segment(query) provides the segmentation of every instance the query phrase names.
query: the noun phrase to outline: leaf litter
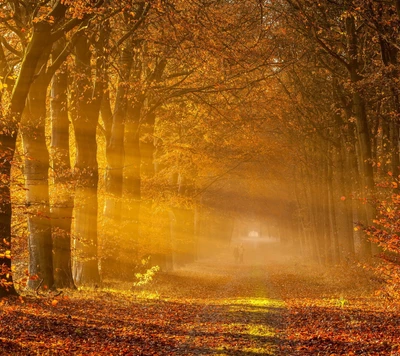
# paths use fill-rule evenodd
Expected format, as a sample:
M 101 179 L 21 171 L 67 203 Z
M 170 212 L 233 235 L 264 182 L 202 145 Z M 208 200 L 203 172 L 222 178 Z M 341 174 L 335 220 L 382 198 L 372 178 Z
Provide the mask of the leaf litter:
M 374 294 L 374 285 L 367 274 L 339 267 L 325 268 L 299 264 L 273 263 L 261 265 L 238 265 L 227 263 L 218 266 L 202 262 L 172 273 L 159 273 L 152 285 L 133 291 L 127 286 L 110 283 L 108 288 L 85 288 L 75 291 L 67 291 L 56 297 L 40 297 L 27 295 L 17 298 L 1 299 L 0 304 L 0 352 L 6 355 L 233 355 L 400 355 L 400 321 L 398 305 Z

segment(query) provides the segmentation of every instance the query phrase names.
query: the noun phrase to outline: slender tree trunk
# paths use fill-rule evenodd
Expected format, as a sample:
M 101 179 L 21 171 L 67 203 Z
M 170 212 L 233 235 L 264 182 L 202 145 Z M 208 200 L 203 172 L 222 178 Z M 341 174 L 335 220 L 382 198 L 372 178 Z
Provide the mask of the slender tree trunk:
M 298 186 L 299 179 L 295 179 L 293 185 L 293 189 L 296 205 L 295 209 L 297 217 L 298 235 L 301 240 L 301 249 L 299 253 L 302 257 L 306 257 L 306 255 L 309 249 L 308 238 L 305 225 L 305 214 L 303 205 L 304 201 L 301 196 L 300 190 Z M 296 168 L 293 171 L 293 176 L 296 177 Z
M 339 246 L 341 254 L 341 258 L 355 255 L 356 249 L 356 245 L 354 237 L 355 218 L 353 212 L 356 198 L 353 194 L 357 187 L 361 186 L 356 179 L 358 172 L 356 150 L 357 140 L 355 134 L 355 127 L 350 122 L 353 114 L 351 104 L 347 102 L 347 98 L 343 94 L 343 90 L 335 79 L 333 97 L 338 107 L 344 107 L 344 117 L 335 113 L 336 122 L 339 128 L 338 134 L 340 138 L 340 147 L 336 155 L 337 159 L 334 164 L 336 168 L 336 182 L 337 196 L 335 200 L 335 209 L 337 213 L 336 217 L 339 235 Z
M 125 201 L 123 212 L 124 219 L 126 223 L 126 229 L 129 233 L 129 248 L 130 252 L 129 253 L 134 259 L 138 257 L 139 222 L 141 198 L 141 177 L 140 166 L 141 160 L 139 140 L 139 122 L 142 103 L 138 101 L 135 106 L 128 109 L 128 113 L 124 140 L 125 156 L 124 181 L 123 181 Z M 127 260 L 125 264 L 129 264 Z
M 169 212 L 170 230 L 171 251 L 171 255 L 172 267 L 178 266 L 182 264 L 182 260 L 180 252 L 180 239 L 178 222 L 179 220 L 179 209 L 172 207 Z M 171 189 L 177 187 L 178 183 L 178 173 L 173 173 L 170 177 L 170 184 Z M 211 221 L 210 223 L 209 227 L 211 225 Z
M 102 273 L 114 273 L 118 270 L 120 265 L 119 260 L 121 245 L 123 241 L 118 239 L 121 235 L 122 196 L 123 182 L 124 152 L 124 138 L 125 122 L 127 111 L 130 73 L 133 61 L 133 50 L 132 45 L 123 48 L 119 65 L 119 80 L 113 116 L 107 143 L 106 152 L 107 166 L 105 179 L 106 197 L 104 207 L 104 230 L 102 262 L 101 263 Z
M 328 165 L 328 209 L 330 229 L 330 233 L 332 237 L 331 244 L 330 248 L 331 248 L 332 263 L 335 264 L 340 262 L 339 237 L 338 231 L 338 227 L 336 215 L 336 207 L 335 201 L 337 198 L 336 194 L 335 196 L 333 168 L 334 163 Z M 333 154 L 331 154 L 331 158 L 333 155 L 337 156 L 336 150 L 333 150 Z M 336 162 L 333 158 L 331 162 Z
M 155 173 L 154 157 L 155 149 L 155 143 L 154 134 L 156 119 L 155 107 L 152 107 L 153 103 L 151 98 L 148 98 L 148 106 L 147 108 L 149 111 L 146 118 L 142 124 L 140 128 L 140 138 L 141 136 L 140 145 L 141 155 L 142 159 L 141 166 L 142 175 L 144 176 L 153 177 Z M 166 67 L 167 63 L 166 59 L 162 59 L 157 62 L 154 71 L 150 74 L 151 81 L 156 82 L 160 81 Z
M 0 235 L 4 238 L 0 239 L 0 297 L 8 295 L 17 295 L 13 283 L 11 269 L 11 228 L 12 208 L 10 191 L 11 175 L 11 165 L 12 159 L 15 149 L 15 140 L 13 136 L 2 135 L 1 140 L 2 145 L 1 146 L 0 157 L 1 161 L 0 166 Z
M 123 139 L 124 165 L 122 175 L 122 193 L 124 197 L 121 216 L 123 217 L 123 230 L 121 234 L 124 238 L 124 250 L 120 257 L 120 264 L 124 270 L 123 273 L 127 278 L 132 278 L 135 266 L 139 260 L 140 249 L 139 244 L 139 227 L 141 200 L 141 169 L 140 134 L 139 135 L 141 115 L 145 99 L 144 93 L 131 89 L 128 94 L 130 99 L 125 104 L 127 108 L 121 107 L 119 109 L 124 109 L 126 116 L 123 135 Z M 141 42 L 132 40 L 133 53 L 134 55 L 128 66 L 131 72 L 130 77 L 131 81 L 139 82 L 142 74 L 141 47 Z
M 334 257 L 334 253 L 333 249 L 334 243 L 334 238 L 332 234 L 332 229 L 330 215 L 330 197 L 329 193 L 331 184 L 330 169 L 331 162 L 325 158 L 324 161 L 324 180 L 322 185 L 322 189 L 323 199 L 322 197 L 323 207 L 324 222 L 323 226 L 325 238 L 325 263 L 329 265 L 333 263 Z M 327 143 L 328 148 L 327 152 L 329 152 L 331 149 Z
M 353 91 L 353 102 L 354 112 L 356 119 L 356 129 L 358 145 L 358 157 L 361 176 L 361 190 L 364 194 L 365 202 L 364 206 L 366 221 L 363 223 L 370 225 L 375 217 L 376 213 L 373 204 L 375 189 L 373 170 L 372 164 L 373 162 L 370 132 L 369 128 L 365 101 L 356 87 Z M 349 71 L 350 75 L 350 79 L 353 84 L 357 84 L 361 78 L 359 74 L 358 51 L 357 37 L 354 17 L 348 16 L 346 19 L 346 28 L 348 40 Z M 363 246 L 363 253 L 365 258 L 371 257 L 371 244 L 366 238 L 362 240 Z
M 91 54 L 88 40 L 85 35 L 80 35 L 75 47 L 76 53 L 76 68 L 77 76 L 74 87 L 73 103 L 74 109 L 73 122 L 76 146 L 76 161 L 74 169 L 76 181 L 75 198 L 75 237 L 74 241 L 75 255 L 73 267 L 73 274 L 76 282 L 80 284 L 97 284 L 100 280 L 98 265 L 97 221 L 98 211 L 97 189 L 98 185 L 98 172 L 96 131 L 100 106 L 99 105 L 100 95 L 92 83 L 91 62 Z
M 309 229 L 310 239 L 310 246 L 312 257 L 316 262 L 321 263 L 321 240 L 318 235 L 320 222 L 319 215 L 321 211 L 320 207 L 321 205 L 318 192 L 320 175 L 316 173 L 316 168 L 319 163 L 317 160 L 315 147 L 314 143 L 311 143 L 305 147 L 305 167 L 301 169 L 301 173 L 304 193 L 305 205 L 307 220 L 307 228 Z
M 21 131 L 25 158 L 24 169 L 27 207 L 28 205 L 29 252 L 30 259 L 29 264 L 29 271 L 30 275 L 37 275 L 39 279 L 30 279 L 28 285 L 32 288 L 36 288 L 40 282 L 43 287 L 51 288 L 54 284 L 53 271 L 53 263 L 51 225 L 49 198 L 48 173 L 49 165 L 49 155 L 46 143 L 45 131 L 46 109 L 46 102 L 48 81 L 45 75 L 41 73 L 31 86 L 26 108 L 22 120 Z M 49 53 L 44 53 L 42 58 L 38 64 L 38 70 L 47 63 Z
M 387 139 L 389 139 L 389 145 L 388 145 L 390 152 L 391 170 L 394 177 L 398 177 L 400 172 L 399 137 L 399 120 L 398 118 L 400 114 L 400 100 L 397 87 L 392 84 L 390 85 L 391 103 L 391 109 L 396 115 L 396 117 L 390 117 L 389 126 L 385 122 L 384 125 L 388 127 L 389 132 L 387 135 Z M 391 78 L 399 79 L 398 62 L 398 50 L 395 45 L 387 41 L 385 37 L 381 34 L 392 30 L 390 29 L 385 30 L 383 26 L 379 26 L 378 30 L 381 32 L 379 36 L 380 45 L 381 49 L 382 61 L 386 68 L 392 66 L 390 73 Z M 383 21 L 381 17 L 379 21 Z
M 4 237 L 0 241 L 0 298 L 6 295 L 17 294 L 14 288 L 11 270 L 11 227 L 12 209 L 10 192 L 12 159 L 15 148 L 15 141 L 10 139 L 6 136 L 2 137 L 1 134 L 2 143 L 0 146 L 0 236 Z M 8 70 L 7 61 L 2 46 L 0 46 L 0 56 L 1 76 L 6 77 Z M 2 94 L 0 91 L 0 106 L 2 102 Z M 3 131 L 5 127 L 1 127 L 1 131 Z M 0 120 L 2 125 L 4 120 Z M 9 141 L 7 145 L 4 144 Z
M 194 217 L 194 209 L 190 206 L 182 206 L 175 209 L 175 213 L 177 229 L 178 246 L 180 253 L 180 262 L 183 264 L 189 263 L 194 261 L 196 256 L 196 247 L 194 231 L 194 226 L 195 222 Z M 181 174 L 179 175 L 178 182 L 178 193 L 182 198 L 183 201 L 188 201 L 193 196 L 194 186 L 192 182 Z
M 155 153 L 154 139 L 155 113 L 150 113 L 146 121 L 140 128 L 140 134 L 141 140 L 140 140 L 141 164 L 141 169 L 142 175 L 149 178 L 153 177 L 155 173 L 154 164 L 154 151 Z
M 53 261 L 55 285 L 58 288 L 75 288 L 72 274 L 71 243 L 71 230 L 73 207 L 73 200 L 72 173 L 70 161 L 69 138 L 69 123 L 67 98 L 68 76 L 68 72 L 67 65 L 64 65 L 53 77 L 51 93 L 51 154 L 54 174 L 53 177 L 54 189 L 56 193 L 53 199 L 53 204 L 51 208 L 52 218 L 53 242 Z M 63 42 L 57 44 L 59 47 Z
M 347 159 L 348 152 L 346 152 L 345 142 L 342 142 L 340 150 L 338 153 L 338 160 L 335 165 L 337 169 L 338 191 L 336 199 L 337 220 L 339 225 L 340 244 L 342 252 L 346 255 L 353 255 L 354 253 L 353 223 L 352 206 L 352 193 L 351 195 L 352 181 L 351 183 L 353 168 L 348 163 L 348 157 Z
M 154 154 L 155 150 L 154 139 L 154 135 L 156 116 L 154 112 L 150 112 L 140 127 L 140 135 L 139 148 L 141 160 L 140 173 L 142 179 L 151 179 L 155 176 Z M 166 254 L 160 251 L 162 245 L 166 245 L 162 241 L 163 235 L 159 233 L 158 237 L 150 242 L 151 258 L 151 264 L 159 266 L 162 270 L 166 270 L 167 266 L 167 258 Z M 153 203 L 145 200 L 141 202 L 143 214 L 147 211 L 148 215 L 147 219 L 151 220 L 155 218 L 158 220 L 158 225 L 161 226 L 161 216 L 154 216 Z
M 155 152 L 155 142 L 154 135 L 156 120 L 156 114 L 153 99 L 151 96 L 147 98 L 147 113 L 145 118 L 142 118 L 139 128 L 139 135 L 140 139 L 139 144 L 139 148 L 141 160 L 141 164 L 140 169 L 141 179 L 150 179 L 154 177 L 156 171 L 154 158 Z M 169 241 L 161 241 L 164 237 L 162 233 L 157 242 L 156 240 L 151 241 L 152 246 L 152 264 L 160 266 L 164 271 L 167 267 L 169 256 L 165 253 L 158 253 L 160 244 L 164 246 L 169 245 Z M 149 82 L 157 82 L 161 80 L 164 71 L 167 63 L 163 58 L 162 60 L 157 61 L 154 71 L 148 75 L 149 78 Z M 154 208 L 152 203 L 146 203 L 146 207 L 142 201 L 144 207 L 143 211 L 149 211 L 150 217 L 154 212 Z M 161 216 L 157 218 L 161 220 Z M 169 236 L 169 234 L 165 235 L 165 236 Z

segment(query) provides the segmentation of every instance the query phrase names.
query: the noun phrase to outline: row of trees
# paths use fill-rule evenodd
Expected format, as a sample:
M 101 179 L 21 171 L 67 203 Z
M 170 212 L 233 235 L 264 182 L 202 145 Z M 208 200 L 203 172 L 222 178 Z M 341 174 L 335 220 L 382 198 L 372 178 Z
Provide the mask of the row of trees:
M 281 76 L 282 85 L 292 105 L 286 116 L 287 131 L 298 145 L 297 158 L 303 163 L 293 166 L 294 188 L 297 204 L 298 233 L 295 241 L 321 262 L 338 262 L 355 254 L 368 259 L 380 249 L 361 233 L 362 228 L 380 223 L 376 219 L 377 202 L 398 193 L 399 163 L 399 69 L 398 58 L 400 6 L 399 1 L 318 1 L 286 0 L 274 8 L 283 15 L 285 32 L 281 39 L 287 45 L 281 49 L 283 58 L 295 58 L 299 59 Z
M 264 25 L 267 20 L 261 3 L 254 1 L 243 2 L 207 1 L 48 1 L 37 4 L 29 1 L 5 1 L 1 8 L 1 42 L 2 110 L 0 139 L 1 149 L 0 264 L 2 268 L 0 294 L 14 293 L 11 264 L 12 242 L 16 240 L 27 219 L 29 261 L 29 287 L 72 287 L 76 284 L 96 284 L 103 277 L 124 272 L 124 266 L 144 253 L 152 253 L 155 264 L 167 265 L 186 262 L 195 258 L 199 223 L 210 212 L 195 207 L 209 187 L 215 186 L 238 167 L 261 153 L 263 136 L 268 134 L 265 114 L 269 106 L 259 109 L 254 103 L 267 99 L 260 86 L 271 73 L 275 42 L 266 40 L 274 33 Z M 25 209 L 18 210 L 21 191 L 25 192 Z M 19 179 L 18 168 L 22 169 L 23 179 Z M 259 136 L 250 146 L 250 140 Z
M 386 2 L 353 0 L 321 1 L 294 0 L 262 1 L 153 0 L 143 1 L 53 1 L 38 4 L 28 1 L 5 1 L 1 6 L 0 76 L 2 81 L 0 221 L 1 295 L 14 292 L 11 266 L 12 244 L 27 228 L 28 238 L 30 287 L 46 286 L 63 288 L 85 283 L 93 284 L 116 273 L 128 275 L 136 258 L 149 252 L 155 264 L 167 267 L 196 259 L 198 240 L 229 242 L 235 217 L 249 214 L 280 228 L 281 238 L 320 262 L 334 263 L 358 254 L 367 259 L 378 249 L 361 234 L 359 227 L 374 224 L 378 200 L 397 193 L 399 169 L 398 25 L 400 20 L 398 1 Z

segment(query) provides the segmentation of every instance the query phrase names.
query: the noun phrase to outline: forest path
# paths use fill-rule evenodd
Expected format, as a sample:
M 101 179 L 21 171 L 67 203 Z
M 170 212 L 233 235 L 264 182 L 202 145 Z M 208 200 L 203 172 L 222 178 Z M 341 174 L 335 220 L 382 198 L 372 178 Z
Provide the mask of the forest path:
M 206 261 L 202 261 L 187 267 L 183 274 L 190 275 L 190 271 L 203 280 L 200 284 L 209 291 L 208 303 L 200 314 L 200 323 L 195 327 L 201 331 L 210 320 L 215 327 L 220 326 L 215 335 L 224 336 L 227 344 L 221 353 L 212 353 L 210 349 L 195 349 L 198 333 L 194 332 L 188 344 L 188 354 L 207 355 L 211 354 L 226 355 L 325 355 L 329 356 L 346 355 L 381 355 L 400 356 L 400 302 L 388 300 L 374 293 L 378 287 L 374 276 L 362 268 L 357 262 L 334 266 L 324 266 L 290 256 L 269 245 L 269 249 L 248 251 L 243 265 L 231 263 L 232 257 L 228 255 Z M 211 284 L 219 278 L 220 282 L 213 289 Z M 232 339 L 232 329 L 237 339 L 236 344 Z M 237 326 L 236 331 L 231 325 Z
M 223 256 L 217 259 L 210 259 L 206 261 L 200 261 L 175 272 L 169 276 L 169 288 L 173 285 L 177 298 L 184 298 L 187 302 L 202 305 L 196 316 L 186 341 L 179 346 L 178 354 L 187 355 L 272 355 L 279 354 L 278 350 L 279 340 L 278 332 L 281 327 L 284 304 L 281 300 L 277 299 L 272 287 L 268 282 L 268 273 L 266 267 L 260 264 L 237 264 L 226 262 L 227 258 Z
M 230 255 L 200 261 L 170 273 L 160 273 L 153 282 L 141 290 L 132 291 L 132 283 L 98 288 L 82 288 L 77 291 L 66 291 L 59 296 L 38 297 L 34 294 L 0 300 L 0 355 L 24 356 L 29 355 L 125 355 L 129 356 L 148 355 L 222 355 L 230 356 L 285 355 L 400 355 L 400 318 L 398 310 L 381 298 L 372 296 L 369 280 L 362 271 L 352 271 L 352 266 L 338 267 L 330 269 L 289 259 L 279 258 L 277 253 L 250 254 L 248 250 L 244 264 L 234 264 Z
M 120 284 L 111 288 L 81 289 L 77 291 L 66 291 L 60 296 L 39 297 L 32 295 L 0 300 L 0 355 L 127 355 L 132 356 L 143 355 L 243 355 L 247 356 L 279 354 L 277 330 L 281 319 L 282 302 L 271 297 L 266 278 L 266 271 L 263 266 L 237 265 L 223 261 L 208 260 L 196 263 L 171 273 L 160 273 L 153 283 L 138 291 L 122 289 Z

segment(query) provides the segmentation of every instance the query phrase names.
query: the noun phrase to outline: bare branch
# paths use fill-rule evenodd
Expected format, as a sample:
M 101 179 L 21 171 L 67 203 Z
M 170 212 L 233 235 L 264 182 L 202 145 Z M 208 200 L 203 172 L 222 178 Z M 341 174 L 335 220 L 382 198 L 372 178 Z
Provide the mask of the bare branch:
M 0 41 L 5 48 L 10 52 L 17 56 L 17 57 L 22 58 L 23 56 L 22 52 L 21 52 L 17 50 L 13 47 L 5 40 L 3 36 L 1 36 L 0 39 Z

